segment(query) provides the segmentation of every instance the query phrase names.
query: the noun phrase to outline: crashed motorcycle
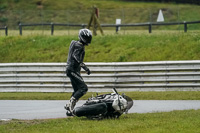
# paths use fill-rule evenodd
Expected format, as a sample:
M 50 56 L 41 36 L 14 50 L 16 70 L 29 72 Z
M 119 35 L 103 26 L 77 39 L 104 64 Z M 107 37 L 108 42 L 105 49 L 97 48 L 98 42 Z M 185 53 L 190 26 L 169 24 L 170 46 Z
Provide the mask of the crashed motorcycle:
M 124 94 L 120 95 L 114 87 L 113 89 L 113 93 L 100 95 L 99 96 L 98 93 L 96 97 L 93 97 L 93 96 L 86 101 L 83 105 L 74 109 L 73 112 L 67 111 L 66 115 L 69 116 L 76 116 L 80 117 L 84 116 L 90 119 L 95 119 L 114 118 L 118 118 L 124 113 L 128 113 L 128 111 L 133 105 L 133 100 L 129 97 Z

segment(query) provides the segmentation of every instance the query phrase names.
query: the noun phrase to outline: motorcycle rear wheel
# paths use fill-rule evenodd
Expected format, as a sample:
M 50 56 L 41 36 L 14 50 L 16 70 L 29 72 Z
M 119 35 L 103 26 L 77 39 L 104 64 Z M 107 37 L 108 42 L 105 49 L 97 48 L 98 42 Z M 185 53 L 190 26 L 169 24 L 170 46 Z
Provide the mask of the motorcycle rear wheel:
M 102 115 L 106 114 L 107 110 L 107 106 L 106 103 L 94 103 L 96 104 L 84 105 L 80 107 L 75 108 L 74 110 L 74 114 L 79 117 L 84 116 L 89 117 L 96 116 L 100 115 L 98 116 L 104 116 Z

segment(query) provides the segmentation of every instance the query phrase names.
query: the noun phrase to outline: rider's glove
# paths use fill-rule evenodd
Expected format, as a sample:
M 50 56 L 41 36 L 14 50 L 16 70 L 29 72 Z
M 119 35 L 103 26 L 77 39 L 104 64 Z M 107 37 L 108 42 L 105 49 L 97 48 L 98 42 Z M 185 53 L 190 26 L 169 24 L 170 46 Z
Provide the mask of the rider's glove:
M 88 75 L 92 74 L 91 73 L 88 67 L 83 63 L 81 63 L 80 66 L 85 70 Z
M 86 72 L 89 76 L 91 73 L 92 72 L 88 69 L 87 68 Z

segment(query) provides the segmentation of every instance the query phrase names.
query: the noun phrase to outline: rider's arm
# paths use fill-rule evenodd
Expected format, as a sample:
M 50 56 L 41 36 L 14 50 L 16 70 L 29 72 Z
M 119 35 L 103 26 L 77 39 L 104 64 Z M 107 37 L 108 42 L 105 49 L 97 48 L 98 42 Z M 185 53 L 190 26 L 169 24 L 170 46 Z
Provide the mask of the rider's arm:
M 81 63 L 80 66 L 85 70 L 88 75 L 90 75 L 91 72 L 90 71 L 88 67 L 83 63 Z
M 85 53 L 82 47 L 76 47 L 76 48 L 73 54 L 74 59 L 75 59 L 86 72 L 89 76 L 90 74 L 91 73 L 89 69 L 83 62 L 84 57 Z
M 82 62 L 81 58 L 81 54 L 82 52 L 81 47 L 76 47 L 76 48 L 73 53 L 73 56 L 76 61 L 80 64 Z

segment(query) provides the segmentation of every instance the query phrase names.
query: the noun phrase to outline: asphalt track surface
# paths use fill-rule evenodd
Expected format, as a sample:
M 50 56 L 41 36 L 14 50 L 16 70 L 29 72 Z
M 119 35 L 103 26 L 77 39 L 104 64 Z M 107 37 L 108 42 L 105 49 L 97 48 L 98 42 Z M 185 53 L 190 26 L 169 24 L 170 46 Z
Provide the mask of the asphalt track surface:
M 64 108 L 64 105 L 70 101 L 62 100 L 0 100 L 0 120 L 4 120 L 19 119 L 23 120 L 42 119 L 47 119 L 62 118 L 66 118 L 66 112 Z M 200 100 L 134 100 L 134 104 L 132 108 L 129 111 L 129 113 L 144 113 L 163 112 L 167 112 L 175 110 L 179 110 L 200 109 Z M 79 101 L 76 106 L 81 106 L 86 101 Z

